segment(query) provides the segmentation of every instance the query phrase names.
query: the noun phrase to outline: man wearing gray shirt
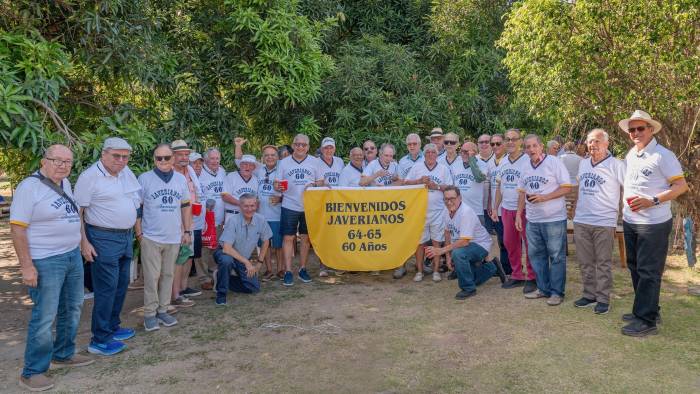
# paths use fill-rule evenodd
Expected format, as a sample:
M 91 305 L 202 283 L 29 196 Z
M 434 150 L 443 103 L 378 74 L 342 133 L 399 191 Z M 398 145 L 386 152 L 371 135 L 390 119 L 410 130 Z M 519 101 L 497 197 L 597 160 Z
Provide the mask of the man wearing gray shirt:
M 259 260 L 252 261 L 251 256 L 260 241 L 262 244 L 258 258 L 263 261 L 268 251 L 272 231 L 264 217 L 256 212 L 257 206 L 257 199 L 253 194 L 245 193 L 239 197 L 240 215 L 229 215 L 225 224 L 223 233 L 219 239 L 219 247 L 214 254 L 218 267 L 216 275 L 216 305 L 226 305 L 226 297 L 229 290 L 242 293 L 257 293 L 260 289 L 260 284 L 257 275 L 260 265 Z

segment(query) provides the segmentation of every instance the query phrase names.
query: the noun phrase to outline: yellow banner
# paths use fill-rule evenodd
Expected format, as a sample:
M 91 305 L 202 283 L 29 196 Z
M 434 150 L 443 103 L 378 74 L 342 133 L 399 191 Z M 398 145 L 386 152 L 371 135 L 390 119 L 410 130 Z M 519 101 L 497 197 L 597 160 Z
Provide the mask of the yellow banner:
M 404 263 L 415 251 L 423 231 L 427 206 L 427 189 L 421 186 L 410 186 L 363 188 L 309 188 L 304 194 L 305 215 L 310 238 L 315 252 L 326 266 L 339 270 L 368 271 L 394 269 Z

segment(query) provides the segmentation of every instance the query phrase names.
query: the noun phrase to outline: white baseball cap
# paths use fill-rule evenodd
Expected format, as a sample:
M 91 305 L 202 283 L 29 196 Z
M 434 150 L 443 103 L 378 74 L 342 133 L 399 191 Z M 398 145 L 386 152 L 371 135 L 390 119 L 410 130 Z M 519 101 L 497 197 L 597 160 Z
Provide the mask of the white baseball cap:
M 189 160 L 190 162 L 194 162 L 198 160 L 203 160 L 202 155 L 199 153 L 195 152 L 191 152 L 189 156 Z
M 246 154 L 247 155 L 243 155 L 240 160 L 239 163 L 246 163 L 257 164 L 257 162 L 254 156 Z
M 331 146 L 335 147 L 336 146 L 335 141 L 332 137 L 326 137 L 322 140 L 321 147 L 322 148 L 323 148 L 327 146 Z

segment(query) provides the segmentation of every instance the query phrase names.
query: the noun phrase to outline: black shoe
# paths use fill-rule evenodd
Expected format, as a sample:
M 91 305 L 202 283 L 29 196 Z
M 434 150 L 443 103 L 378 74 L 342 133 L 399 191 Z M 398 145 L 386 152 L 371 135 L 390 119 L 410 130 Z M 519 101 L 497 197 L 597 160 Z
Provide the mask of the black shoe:
M 525 285 L 525 281 L 523 280 L 509 279 L 503 283 L 501 287 L 505 289 L 509 289 L 517 287 L 524 286 Z
M 463 300 L 465 299 L 473 296 L 476 295 L 476 290 L 470 291 L 461 290 L 460 292 L 456 294 L 455 298 L 458 300 Z
M 445 264 L 441 264 L 439 268 L 438 272 L 443 273 L 444 273 L 449 271 L 446 262 Z
M 457 279 L 457 276 L 456 271 L 451 271 L 449 275 L 447 277 L 448 280 L 453 280 Z
M 599 302 L 595 305 L 594 309 L 594 313 L 597 314 L 607 314 L 609 311 L 609 304 L 600 302 Z
M 635 320 L 638 320 L 634 314 L 632 313 L 622 314 L 622 320 L 626 322 L 631 322 Z M 662 320 L 660 314 L 661 313 L 657 314 L 656 323 L 658 325 L 662 323 Z
M 658 328 L 654 325 L 653 326 L 639 319 L 635 319 L 635 320 L 626 326 L 621 329 L 622 334 L 635 337 L 644 337 L 648 335 L 654 335 L 658 333 Z
M 584 297 L 583 297 L 578 300 L 574 302 L 574 306 L 580 308 L 590 307 L 594 305 L 596 302 L 595 300 L 588 299 Z
M 506 275 L 502 265 L 498 257 L 493 257 L 495 258 L 491 261 L 496 267 L 496 274 L 499 278 L 501 283 L 504 284 L 506 281 Z
M 523 293 L 526 294 L 534 291 L 537 289 L 537 285 L 535 280 L 526 280 L 524 284 Z
M 187 287 L 187 288 L 180 292 L 180 295 L 187 297 L 194 297 L 202 295 L 202 291 L 201 290 L 197 290 Z

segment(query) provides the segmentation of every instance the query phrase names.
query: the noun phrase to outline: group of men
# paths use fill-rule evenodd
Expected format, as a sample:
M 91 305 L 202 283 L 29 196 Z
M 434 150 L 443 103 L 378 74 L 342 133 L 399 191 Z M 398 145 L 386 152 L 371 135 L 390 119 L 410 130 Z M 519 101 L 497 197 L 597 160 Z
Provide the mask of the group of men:
M 228 291 L 251 293 L 261 290 L 259 280 L 280 279 L 285 286 L 295 285 L 292 264 L 296 241 L 300 240 L 298 279 L 305 283 L 313 281 L 307 269 L 310 246 L 304 211 L 303 193 L 309 186 L 378 187 L 397 185 L 422 185 L 429 190 L 425 227 L 415 251 L 416 283 L 427 273 L 440 282 L 441 255 L 445 257 L 449 279 L 458 279 L 457 300 L 476 295 L 476 286 L 498 275 L 504 288 L 523 287 L 526 299 L 544 298 L 551 306 L 560 305 L 566 293 L 567 208 L 565 198 L 577 185 L 578 195 L 573 218 L 574 236 L 584 286 L 582 297 L 573 304 L 578 307 L 594 306 L 595 313 L 608 313 L 612 283 L 612 245 L 623 190 L 623 220 L 628 264 L 636 293 L 632 313 L 622 316 L 629 324 L 622 328 L 623 334 L 641 336 L 655 333 L 659 314 L 659 293 L 671 226 L 670 202 L 688 189 L 675 154 L 658 144 L 654 136 L 661 128 L 661 124 L 639 109 L 618 124 L 635 144 L 622 162 L 608 151 L 608 133 L 598 128 L 587 134 L 588 157 L 579 160 L 576 175 L 566 168 L 565 160 L 547 152 L 539 136 L 511 128 L 503 134 L 486 135 L 460 145 L 459 135 L 434 128 L 422 150 L 418 133 L 406 136 L 408 154 L 396 161 L 393 144 L 376 145 L 372 140 L 350 151 L 348 165 L 336 155 L 335 140 L 329 136 L 322 140 L 318 157 L 309 154 L 309 137 L 299 133 L 290 147 L 263 146 L 261 161 L 243 152 L 244 138 L 235 138 L 236 171 L 227 173 L 221 166 L 221 153 L 213 147 L 202 156 L 180 139 L 153 149 L 153 169 L 136 177 L 127 165 L 132 151 L 127 141 L 116 137 L 105 139 L 100 159 L 79 175 L 74 191 L 68 179 L 74 157 L 69 148 L 57 144 L 47 148 L 39 170 L 18 185 L 11 207 L 11 232 L 24 280 L 34 305 L 28 331 L 25 359 L 20 384 L 33 390 L 48 389 L 54 384 L 45 374 L 51 363 L 78 367 L 94 360 L 75 352 L 75 340 L 83 299 L 83 260 L 88 261 L 95 290 L 89 353 L 107 356 L 121 352 L 136 330 L 121 326 L 120 315 L 125 298 L 134 251 L 133 239 L 139 240 L 144 285 L 144 325 L 146 332 L 177 324 L 174 306 L 192 306 L 191 298 L 202 292 L 187 285 L 192 265 L 202 289 L 216 290 L 216 305 L 226 305 Z M 397 280 L 406 274 L 405 264 L 393 272 Z M 217 238 L 219 242 L 203 246 L 203 239 Z M 322 264 L 318 276 L 328 276 L 329 270 Z M 430 268 L 423 265 L 426 258 L 433 260 Z M 56 321 L 55 339 L 50 329 Z M 258 275 L 264 263 L 267 272 Z M 498 247 L 492 248 L 494 234 Z

